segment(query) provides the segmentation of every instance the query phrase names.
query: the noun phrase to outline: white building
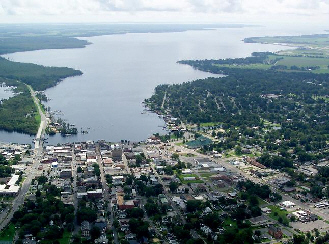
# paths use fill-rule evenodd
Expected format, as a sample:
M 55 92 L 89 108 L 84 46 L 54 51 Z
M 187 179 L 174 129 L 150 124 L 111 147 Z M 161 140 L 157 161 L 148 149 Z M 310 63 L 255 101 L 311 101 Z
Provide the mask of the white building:
M 290 201 L 285 201 L 281 203 L 281 206 L 285 208 L 292 208 L 296 206 L 296 204 Z

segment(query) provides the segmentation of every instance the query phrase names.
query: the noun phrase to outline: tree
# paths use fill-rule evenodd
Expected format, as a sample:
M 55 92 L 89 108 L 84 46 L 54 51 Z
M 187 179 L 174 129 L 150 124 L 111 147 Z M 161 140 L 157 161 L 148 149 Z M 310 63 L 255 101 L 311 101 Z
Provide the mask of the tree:
M 37 180 L 40 185 L 44 185 L 48 180 L 49 179 L 45 176 L 39 176 L 37 179 Z
M 114 219 L 113 224 L 113 225 L 117 230 L 120 226 L 120 224 L 118 220 L 116 219 Z
M 138 166 L 138 167 L 143 163 L 143 159 L 145 159 L 141 156 L 143 155 L 136 155 L 135 160 L 136 158 L 136 166 Z
M 251 206 L 258 206 L 259 204 L 259 203 L 258 199 L 256 195 L 251 195 L 249 199 L 249 202 Z
M 100 229 L 98 227 L 94 226 L 93 226 L 90 231 L 90 235 L 92 240 L 94 240 L 100 237 L 101 233 Z
M 186 210 L 189 212 L 196 212 L 194 211 L 200 210 L 201 206 L 201 204 L 202 202 L 198 200 L 188 200 L 186 204 Z
M 135 207 L 137 208 L 127 209 L 126 211 L 128 219 L 129 218 L 143 218 L 144 214 L 144 211 L 142 209 Z
M 179 183 L 177 182 L 171 181 L 169 185 L 169 188 L 172 193 L 175 193 L 179 186 Z
M 107 184 L 109 185 L 112 184 L 113 180 L 112 182 L 112 176 L 108 174 L 105 175 L 105 176 Z
M 35 197 L 40 197 L 41 195 L 41 193 L 39 189 L 37 190 L 35 195 L 37 196 Z
M 131 231 L 131 232 L 135 233 L 138 239 L 142 238 L 143 237 L 147 237 L 149 236 L 149 232 L 148 229 L 149 225 L 148 223 L 141 220 L 135 219 L 136 218 L 131 218 L 129 221 L 129 228 Z
M 221 225 L 222 221 L 219 217 L 220 216 L 216 213 L 210 213 L 212 214 L 208 214 L 203 217 L 203 223 L 207 226 L 211 228 L 213 230 L 215 230 Z
M 311 187 L 311 191 L 310 192 L 313 196 L 318 198 L 322 198 L 323 196 L 322 188 L 320 186 L 316 185 L 315 185 Z
M 172 159 L 176 161 L 180 160 L 179 159 L 179 154 L 175 153 L 174 152 L 171 156 Z
M 242 153 L 242 148 L 240 146 L 236 146 L 235 149 L 235 154 L 237 155 L 241 155 Z
M 86 221 L 93 222 L 97 219 L 97 212 L 94 210 L 90 208 L 80 208 L 77 212 L 77 217 L 78 223 L 81 223 L 86 220 Z
M 174 173 L 172 166 L 167 166 L 164 168 L 164 172 L 168 175 L 173 175 Z
M 159 210 L 158 208 L 158 205 L 152 202 L 147 202 L 149 203 L 146 203 L 144 207 L 148 216 L 153 216 L 161 212 Z
M 306 239 L 304 235 L 295 235 L 294 233 L 293 238 L 293 244 L 307 244 L 309 243 L 308 239 Z

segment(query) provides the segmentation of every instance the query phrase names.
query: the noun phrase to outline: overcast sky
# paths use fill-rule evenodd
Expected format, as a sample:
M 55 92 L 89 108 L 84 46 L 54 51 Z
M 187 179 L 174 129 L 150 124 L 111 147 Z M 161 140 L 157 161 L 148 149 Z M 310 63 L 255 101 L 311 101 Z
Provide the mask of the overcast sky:
M 329 0 L 0 0 L 0 23 L 7 23 L 55 22 L 172 22 L 195 23 L 208 23 L 212 22 L 227 23 L 258 23 L 277 22 L 307 24 L 319 24 L 326 25 L 329 21 Z

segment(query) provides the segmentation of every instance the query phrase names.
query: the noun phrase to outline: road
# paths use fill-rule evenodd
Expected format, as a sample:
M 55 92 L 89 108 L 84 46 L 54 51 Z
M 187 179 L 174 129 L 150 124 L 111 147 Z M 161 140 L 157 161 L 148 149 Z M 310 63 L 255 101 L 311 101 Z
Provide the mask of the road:
M 7 226 L 14 214 L 24 202 L 24 198 L 30 187 L 32 180 L 38 173 L 38 169 L 43 153 L 43 149 L 42 142 L 41 138 L 43 137 L 47 123 L 47 117 L 43 112 L 41 108 L 39 100 L 36 96 L 34 90 L 28 85 L 32 97 L 37 107 L 39 113 L 41 117 L 41 122 L 39 126 L 38 132 L 35 139 L 35 143 L 34 154 L 32 164 L 29 168 L 26 169 L 26 172 L 29 172 L 24 181 L 18 194 L 14 200 L 11 209 L 7 209 L 7 213 L 3 215 L 7 217 L 0 220 L 0 230 Z
M 35 139 L 35 150 L 37 150 L 40 152 L 42 151 L 41 142 L 41 140 L 44 134 L 45 130 L 47 126 L 47 118 L 42 109 L 41 108 L 40 102 L 31 86 L 27 85 L 27 86 L 29 89 L 32 97 L 40 115 L 41 119 L 40 125 Z
M 172 202 L 172 198 L 173 196 L 167 189 L 167 188 L 162 180 L 161 176 L 158 173 L 155 167 L 155 166 L 154 162 L 150 162 L 150 165 L 153 171 L 159 182 L 163 187 L 164 193 L 167 197 L 168 202 L 169 202 L 173 209 L 179 216 L 181 220 L 184 225 L 186 224 L 186 221 L 184 217 L 179 210 L 174 202 Z M 143 149 L 144 155 L 148 155 L 147 151 L 145 148 Z
M 102 158 L 99 145 L 97 145 L 96 148 L 97 157 L 97 161 L 99 165 L 100 169 L 100 174 L 102 185 L 103 193 L 103 197 L 105 201 L 107 213 L 110 212 L 110 226 L 111 224 L 114 239 L 114 243 L 117 244 L 119 243 L 118 239 L 118 235 L 116 230 L 114 226 L 113 225 L 114 218 L 113 211 L 111 207 L 111 196 L 109 193 L 109 189 L 105 176 L 102 160 Z
M 79 230 L 79 226 L 77 222 L 78 201 L 77 196 L 77 164 L 75 156 L 74 148 L 73 147 L 72 155 L 72 159 L 71 163 L 73 182 L 72 181 L 73 191 L 73 195 L 74 213 L 74 217 L 75 215 L 74 222 L 74 234 L 78 234 Z

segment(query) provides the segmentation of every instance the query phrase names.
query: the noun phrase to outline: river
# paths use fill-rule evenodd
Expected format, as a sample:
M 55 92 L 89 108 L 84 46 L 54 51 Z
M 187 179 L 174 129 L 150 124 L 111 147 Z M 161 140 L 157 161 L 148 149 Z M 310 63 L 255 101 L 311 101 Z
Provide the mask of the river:
M 279 45 L 257 44 L 247 44 L 242 41 L 245 37 L 269 35 L 291 35 L 309 33 L 305 31 L 274 29 L 262 27 L 247 27 L 243 28 L 224 28 L 212 30 L 204 30 L 168 33 L 144 33 L 111 35 L 82 38 L 92 43 L 85 48 L 73 49 L 31 51 L 4 55 L 11 60 L 20 62 L 33 63 L 48 66 L 64 66 L 82 70 L 83 76 L 67 78 L 54 87 L 46 90 L 46 95 L 51 100 L 45 104 L 53 111 L 59 111 L 60 117 L 75 125 L 80 130 L 88 130 L 88 134 L 79 134 L 75 136 L 63 137 L 59 135 L 51 136 L 48 140 L 49 144 L 55 144 L 75 141 L 98 140 L 102 139 L 115 142 L 122 140 L 139 141 L 144 140 L 156 132 L 165 133 L 162 128 L 164 124 L 163 120 L 153 113 L 144 113 L 143 100 L 151 96 L 156 86 L 165 83 L 180 83 L 212 76 L 214 75 L 196 70 L 188 66 L 177 64 L 177 60 L 192 59 L 212 59 L 245 57 L 256 51 L 276 51 L 288 48 Z M 0 141 L 23 143 L 31 143 L 31 137 L 26 135 L 0 131 Z

